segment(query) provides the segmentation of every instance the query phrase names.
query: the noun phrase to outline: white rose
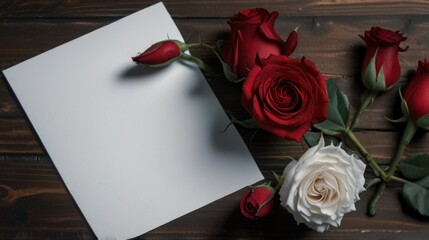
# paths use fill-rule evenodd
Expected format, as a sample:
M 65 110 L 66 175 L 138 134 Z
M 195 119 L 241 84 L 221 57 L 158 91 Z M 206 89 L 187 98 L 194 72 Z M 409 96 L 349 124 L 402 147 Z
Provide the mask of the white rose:
M 283 173 L 284 182 L 279 192 L 280 196 L 281 205 L 287 209 L 292 214 L 298 223 L 304 223 L 309 227 L 319 232 L 323 232 L 331 226 L 339 227 L 345 213 L 355 210 L 355 202 L 359 200 L 359 193 L 365 190 L 364 188 L 365 178 L 364 179 L 365 164 L 353 155 L 349 155 L 339 146 L 330 145 L 325 147 L 323 137 L 321 137 L 318 145 L 308 149 L 298 161 L 292 161 L 285 169 Z

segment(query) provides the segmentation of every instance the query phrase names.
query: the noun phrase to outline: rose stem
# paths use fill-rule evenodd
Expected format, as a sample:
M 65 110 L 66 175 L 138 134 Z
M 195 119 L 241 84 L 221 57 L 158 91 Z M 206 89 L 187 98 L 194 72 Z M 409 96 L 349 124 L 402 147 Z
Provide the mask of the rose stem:
M 403 183 L 411 183 L 411 182 L 405 179 L 392 175 L 390 179 L 391 180 L 392 180 Z
M 368 214 L 371 216 L 375 216 L 376 214 L 376 204 L 382 193 L 386 187 L 386 182 L 381 182 L 377 187 L 376 191 L 373 196 L 368 206 Z
M 414 136 L 418 128 L 416 124 L 410 118 L 407 123 L 406 127 L 400 141 L 399 146 L 397 150 L 389 168 L 387 172 L 387 176 L 384 182 L 380 183 L 377 190 L 374 195 L 369 205 L 369 214 L 374 217 L 376 209 L 375 208 L 376 204 L 386 185 L 387 181 L 393 180 L 405 183 L 410 182 L 406 180 L 393 175 L 399 165 L 401 157 L 406 147 Z
M 354 134 L 350 129 L 346 129 L 345 132 L 346 136 L 350 139 L 357 148 L 358 150 L 363 156 L 367 161 L 370 167 L 381 176 L 381 177 L 385 182 L 387 180 L 387 176 L 383 169 L 381 168 L 371 156 L 365 148 L 359 141 Z
M 355 115 L 349 128 L 352 131 L 357 123 L 362 113 L 374 100 L 374 99 L 378 93 L 377 91 L 366 90 L 363 95 L 363 98 L 360 106 L 358 111 Z
M 376 178 L 372 179 L 368 180 L 370 181 L 366 181 L 366 184 L 365 189 L 367 190 L 371 188 L 373 186 L 377 184 L 381 181 L 380 178 Z
M 392 177 L 398 166 L 402 155 L 406 147 L 412 139 L 414 136 L 418 128 L 416 124 L 410 118 L 407 123 L 406 127 L 400 141 L 399 146 L 387 172 L 387 180 L 389 181 Z

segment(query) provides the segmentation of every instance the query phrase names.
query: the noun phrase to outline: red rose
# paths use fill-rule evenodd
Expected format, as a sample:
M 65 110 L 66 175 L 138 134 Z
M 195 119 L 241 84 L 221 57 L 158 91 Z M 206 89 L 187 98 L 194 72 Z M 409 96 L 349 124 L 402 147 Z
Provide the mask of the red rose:
M 261 217 L 265 217 L 271 215 L 274 211 L 276 209 L 277 203 L 276 193 L 274 189 L 268 185 L 259 185 L 261 186 L 252 187 L 252 189 L 248 192 L 241 198 L 240 205 L 240 209 L 243 215 L 248 218 L 256 220 Z
M 378 27 L 372 27 L 370 31 L 365 31 L 364 36 L 359 35 L 367 43 L 367 50 L 362 67 L 362 81 L 366 88 L 375 91 L 385 91 L 396 83 L 399 79 L 401 74 L 401 70 L 398 57 L 398 52 L 407 50 L 399 47 L 400 43 L 406 40 L 407 38 L 397 31 L 396 32 Z
M 266 9 L 257 8 L 255 9 L 246 9 L 232 16 L 228 22 L 231 28 L 231 33 L 225 45 L 222 50 L 222 58 L 230 67 L 233 73 L 239 77 L 246 77 L 255 64 L 258 56 L 261 58 L 265 58 L 272 54 L 279 55 L 281 54 L 289 56 L 294 50 L 297 43 L 297 34 L 295 31 L 290 34 L 288 41 L 284 42 L 273 26 L 279 14 L 278 12 L 269 13 Z
M 137 56 L 132 58 L 133 61 L 137 63 L 144 64 L 152 66 L 162 65 L 166 65 L 170 63 L 181 56 L 182 52 L 181 48 L 176 41 L 172 40 L 166 40 L 168 41 L 163 41 L 156 43 L 150 47 L 142 53 Z
M 328 99 L 326 87 L 326 79 L 320 73 L 313 62 L 304 58 L 300 59 L 295 59 L 284 56 L 271 55 L 269 58 L 262 60 L 262 67 L 258 66 L 254 67 L 243 84 L 242 104 L 257 122 L 258 126 L 282 138 L 294 140 L 300 143 L 305 132 L 309 130 L 312 125 L 326 120 L 328 109 Z
M 429 62 L 425 61 L 419 61 L 417 70 L 412 80 L 407 87 L 404 93 L 404 99 L 407 105 L 410 116 L 410 118 L 416 122 L 418 126 L 429 130 Z

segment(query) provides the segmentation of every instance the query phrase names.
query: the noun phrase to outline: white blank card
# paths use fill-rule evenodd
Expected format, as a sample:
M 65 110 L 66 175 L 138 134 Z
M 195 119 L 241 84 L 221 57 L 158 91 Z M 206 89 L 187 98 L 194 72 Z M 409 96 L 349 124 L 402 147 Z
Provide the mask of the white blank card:
M 162 69 L 152 69 L 134 64 L 130 58 L 154 43 L 168 38 L 183 40 L 176 26 L 162 3 L 154 5 L 14 66 L 3 72 L 66 185 L 97 237 L 101 239 L 123 239 L 135 237 L 262 179 L 262 175 L 234 126 L 222 133 L 229 120 L 198 68 L 179 62 Z

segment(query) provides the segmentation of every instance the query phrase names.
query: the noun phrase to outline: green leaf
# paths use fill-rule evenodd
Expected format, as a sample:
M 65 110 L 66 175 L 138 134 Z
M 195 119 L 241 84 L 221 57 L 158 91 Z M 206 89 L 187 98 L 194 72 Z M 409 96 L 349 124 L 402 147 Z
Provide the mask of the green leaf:
M 429 175 L 427 175 L 427 176 L 420 180 L 414 183 L 413 182 L 405 183 L 403 187 L 403 195 L 408 205 L 409 205 L 419 212 L 421 214 L 425 216 L 429 216 Z
M 342 133 L 346 130 L 346 124 L 348 120 L 349 114 L 349 102 L 347 96 L 339 89 L 334 80 L 330 79 L 326 82 L 327 86 L 327 89 L 329 100 L 328 112 L 327 119 L 320 123 L 313 125 L 318 129 L 328 135 L 336 135 Z
M 253 128 L 255 129 L 260 127 L 257 124 L 256 120 L 255 120 L 252 118 L 241 120 L 236 119 L 234 116 L 231 116 L 231 118 L 230 122 L 225 128 L 223 131 L 224 132 L 228 129 L 230 125 L 236 123 L 245 128 Z
M 309 131 L 305 133 L 303 137 L 305 142 L 308 146 L 308 147 L 312 147 L 318 144 L 320 138 L 319 134 L 314 133 L 314 132 Z
M 243 120 L 240 120 L 233 118 L 230 120 L 234 123 L 236 123 L 243 127 L 248 128 L 258 128 L 257 121 L 252 118 L 247 119 Z
M 215 48 L 211 48 L 219 60 L 222 65 L 223 70 L 224 74 L 227 79 L 228 80 L 232 82 L 237 83 L 241 82 L 245 80 L 245 78 L 239 78 L 234 74 L 229 66 L 226 62 L 224 62 L 221 56 L 221 51 L 222 47 L 224 44 L 224 40 L 220 40 L 216 42 L 216 46 Z
M 429 114 L 423 116 L 418 119 L 417 118 L 416 125 L 424 129 L 429 130 Z
M 416 154 L 409 158 L 408 160 L 402 161 L 398 167 L 398 170 L 408 179 L 412 180 L 416 180 L 420 179 L 429 174 L 429 155 L 427 154 Z

